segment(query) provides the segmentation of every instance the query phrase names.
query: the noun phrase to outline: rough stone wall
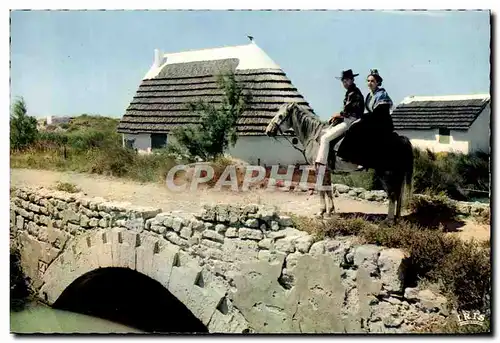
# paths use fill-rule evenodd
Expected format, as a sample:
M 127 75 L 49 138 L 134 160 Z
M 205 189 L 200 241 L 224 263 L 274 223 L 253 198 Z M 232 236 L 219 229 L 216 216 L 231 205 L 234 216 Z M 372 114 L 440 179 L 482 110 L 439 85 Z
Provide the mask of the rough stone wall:
M 342 194 L 354 199 L 358 199 L 375 202 L 388 203 L 387 193 L 382 190 L 377 190 L 369 191 L 363 188 L 357 187 L 352 187 L 342 184 L 333 184 L 332 188 L 336 196 Z M 477 202 L 472 202 L 458 201 L 451 199 L 450 200 L 456 207 L 459 214 L 470 216 L 481 215 L 485 211 L 490 211 L 490 205 L 488 204 Z M 413 194 L 414 197 L 425 196 L 420 194 Z
M 95 268 L 110 266 L 129 267 L 156 279 L 189 308 L 213 332 L 297 332 L 323 333 L 332 332 L 407 332 L 430 321 L 442 321 L 447 315 L 445 298 L 428 290 L 404 288 L 405 256 L 401 250 L 360 244 L 352 237 L 342 237 L 315 242 L 312 236 L 294 228 L 290 217 L 280 216 L 274 208 L 250 205 L 241 208 L 228 205 L 217 205 L 205 208 L 197 214 L 174 212 L 110 202 L 101 199 L 43 189 L 17 189 L 11 197 L 11 229 L 21 244 L 23 264 L 41 298 L 50 303 L 76 278 Z

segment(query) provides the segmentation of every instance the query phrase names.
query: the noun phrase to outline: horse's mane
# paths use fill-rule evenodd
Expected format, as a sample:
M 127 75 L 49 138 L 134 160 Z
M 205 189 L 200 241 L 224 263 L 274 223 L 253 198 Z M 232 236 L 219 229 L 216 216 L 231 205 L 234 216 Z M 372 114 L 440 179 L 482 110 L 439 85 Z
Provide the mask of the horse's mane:
M 297 119 L 301 124 L 303 131 L 307 132 L 310 139 L 314 139 L 318 131 L 322 129 L 326 122 L 322 121 L 318 116 L 303 105 L 296 105 L 294 109 L 296 111 L 296 115 Z

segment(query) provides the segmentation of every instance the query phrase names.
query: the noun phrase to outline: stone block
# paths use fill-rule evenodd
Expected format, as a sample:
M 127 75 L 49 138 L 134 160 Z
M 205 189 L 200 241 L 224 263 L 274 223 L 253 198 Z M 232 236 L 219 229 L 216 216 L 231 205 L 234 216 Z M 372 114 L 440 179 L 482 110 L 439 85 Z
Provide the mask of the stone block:
M 256 240 L 259 241 L 259 240 L 263 239 L 264 235 L 263 235 L 262 231 L 254 229 L 248 228 L 242 227 L 244 228 L 240 228 L 238 232 L 239 238 L 244 239 Z
M 382 250 L 378 259 L 378 264 L 380 272 L 380 276 L 385 288 L 389 292 L 400 292 L 403 290 L 404 278 L 404 266 L 403 262 L 405 258 L 405 255 L 403 251 L 399 249 L 386 249 Z
M 245 223 L 245 226 L 252 228 L 258 228 L 259 226 L 259 222 L 258 220 L 254 218 L 252 218 L 248 219 Z
M 223 243 L 224 241 L 224 235 L 211 230 L 206 230 L 202 232 L 202 237 L 205 238 L 218 242 Z
M 230 238 L 234 238 L 238 237 L 238 228 L 232 227 L 230 227 L 226 230 L 225 235 L 226 237 Z

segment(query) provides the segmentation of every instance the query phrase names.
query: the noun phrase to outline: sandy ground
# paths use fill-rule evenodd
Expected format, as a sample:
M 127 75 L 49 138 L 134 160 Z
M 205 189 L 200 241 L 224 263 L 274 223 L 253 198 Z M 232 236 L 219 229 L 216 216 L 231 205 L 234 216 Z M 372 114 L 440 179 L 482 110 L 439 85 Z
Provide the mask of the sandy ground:
M 153 206 L 166 211 L 180 210 L 187 212 L 197 213 L 201 211 L 204 204 L 243 204 L 254 203 L 274 205 L 282 212 L 291 212 L 298 215 L 310 216 L 317 212 L 320 206 L 318 195 L 301 192 L 290 192 L 258 190 L 243 192 L 200 190 L 193 192 L 188 191 L 176 193 L 170 190 L 164 185 L 157 183 L 142 183 L 116 178 L 88 174 L 42 170 L 20 169 L 11 169 L 11 186 L 42 186 L 51 188 L 59 181 L 73 183 L 89 196 L 101 197 L 109 200 L 124 201 L 143 206 Z M 388 206 L 378 203 L 352 199 L 342 196 L 334 198 L 336 210 L 341 213 L 356 213 L 385 214 Z M 490 239 L 490 226 L 477 224 L 473 219 L 467 219 L 464 226 L 460 227 L 454 234 L 464 239 L 474 238 L 479 240 Z

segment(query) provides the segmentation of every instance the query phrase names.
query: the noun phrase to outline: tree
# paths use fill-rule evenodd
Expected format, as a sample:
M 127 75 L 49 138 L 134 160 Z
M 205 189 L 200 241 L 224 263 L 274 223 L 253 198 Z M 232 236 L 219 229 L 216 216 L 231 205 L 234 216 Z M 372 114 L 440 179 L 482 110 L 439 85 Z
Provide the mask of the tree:
M 27 115 L 26 103 L 22 97 L 14 102 L 11 112 L 10 119 L 10 143 L 12 149 L 21 149 L 31 144 L 35 141 L 38 134 L 37 123 L 36 118 Z
M 224 154 L 227 148 L 236 144 L 237 140 L 236 123 L 239 117 L 246 109 L 248 104 L 251 100 L 251 94 L 245 91 L 243 87 L 236 79 L 234 73 L 220 74 L 217 81 L 219 88 L 223 91 L 222 102 L 219 104 L 213 104 L 200 101 L 192 103 L 188 103 L 189 110 L 200 115 L 200 120 L 198 124 L 194 124 L 178 127 L 173 130 L 173 134 L 179 146 L 174 145 L 169 147 L 171 151 L 180 152 L 184 150 L 192 159 L 198 157 L 204 160 L 214 159 Z

